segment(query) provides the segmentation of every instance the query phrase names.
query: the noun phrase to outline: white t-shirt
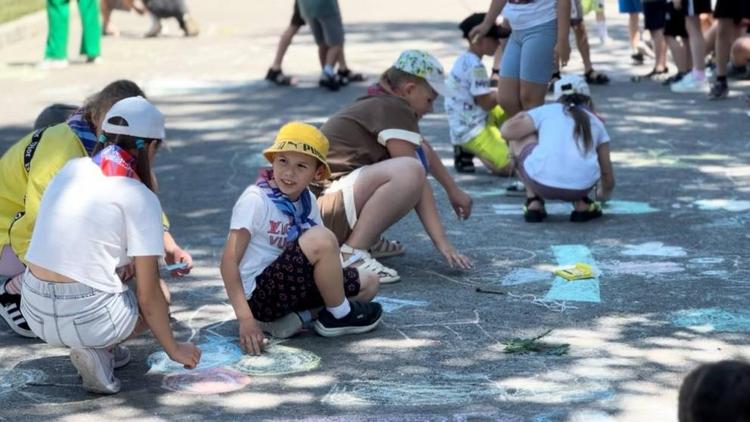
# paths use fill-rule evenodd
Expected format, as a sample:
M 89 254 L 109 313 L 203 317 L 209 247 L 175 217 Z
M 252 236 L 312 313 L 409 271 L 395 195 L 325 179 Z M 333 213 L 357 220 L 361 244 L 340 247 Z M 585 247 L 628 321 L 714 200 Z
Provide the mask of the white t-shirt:
M 491 93 L 490 84 L 490 79 L 480 57 L 467 50 L 459 56 L 453 66 L 450 73 L 446 79 L 446 84 L 449 89 L 450 93 L 445 99 L 445 108 L 448 115 L 451 142 L 455 145 L 460 145 L 469 141 L 478 135 L 485 126 L 488 113 L 477 104 L 474 97 Z
M 65 276 L 98 290 L 110 293 L 117 293 L 128 290 L 116 273 L 116 269 L 130 262 L 130 257 L 143 256 L 163 256 L 164 250 L 160 203 L 155 194 L 139 181 L 125 177 L 106 177 L 90 158 L 72 159 L 59 171 L 45 190 L 26 257 L 28 262 Z
M 507 3 L 502 11 L 502 16 L 509 21 L 510 25 L 513 30 L 521 30 L 530 28 L 556 19 L 557 15 L 557 0 L 535 0 L 531 3 L 521 4 L 515 4 Z
M 580 190 L 592 187 L 600 177 L 600 171 L 596 149 L 602 144 L 610 140 L 605 127 L 599 118 L 587 111 L 591 125 L 593 147 L 587 154 L 583 154 L 582 140 L 578 143 L 573 134 L 575 124 L 573 118 L 564 112 L 563 104 L 558 103 L 552 103 L 535 108 L 527 112 L 532 119 L 537 130 L 539 139 L 538 144 L 524 162 L 524 169 L 531 178 L 544 185 L 552 187 L 575 190 Z
M 279 210 L 276 206 L 258 186 L 252 184 L 243 193 L 237 201 L 233 209 L 230 226 L 231 230 L 244 229 L 249 231 L 251 238 L 239 265 L 240 273 L 246 298 L 250 298 L 256 285 L 255 278 L 283 252 L 286 243 L 288 227 L 292 219 Z M 323 225 L 314 195 L 310 192 L 311 212 L 310 218 L 318 224 Z M 299 215 L 302 211 L 301 200 L 294 202 L 295 209 Z

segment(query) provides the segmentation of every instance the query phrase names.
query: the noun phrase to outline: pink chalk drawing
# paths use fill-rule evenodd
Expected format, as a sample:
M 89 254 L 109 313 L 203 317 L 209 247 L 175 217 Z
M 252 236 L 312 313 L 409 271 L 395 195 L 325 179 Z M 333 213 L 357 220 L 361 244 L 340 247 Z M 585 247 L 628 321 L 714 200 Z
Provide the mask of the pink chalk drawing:
M 239 390 L 248 385 L 251 381 L 250 377 L 237 371 L 219 367 L 211 368 L 189 372 L 174 373 L 165 376 L 162 383 L 162 387 L 168 390 L 181 393 L 197 395 L 206 395 L 227 393 Z

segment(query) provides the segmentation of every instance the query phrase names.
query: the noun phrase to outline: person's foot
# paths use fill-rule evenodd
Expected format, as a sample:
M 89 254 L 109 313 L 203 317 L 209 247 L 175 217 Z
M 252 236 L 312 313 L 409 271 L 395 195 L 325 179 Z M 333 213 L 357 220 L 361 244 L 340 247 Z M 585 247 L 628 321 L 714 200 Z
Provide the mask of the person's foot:
M 640 52 L 636 51 L 631 54 L 631 58 L 634 64 L 639 65 L 640 65 L 644 64 L 645 58 L 644 54 Z
M 535 197 L 527 198 L 525 204 L 523 208 L 524 216 L 524 220 L 529 223 L 538 223 L 543 221 L 547 217 L 547 213 L 545 209 L 545 203 L 543 199 L 538 196 L 533 196 Z
M 709 94 L 709 99 L 714 100 L 718 100 L 727 98 L 729 93 L 728 84 L 726 81 L 717 81 L 712 84 Z
M 0 315 L 14 332 L 24 337 L 32 338 L 36 338 L 36 335 L 32 332 L 20 310 L 21 295 L 15 294 L 11 294 L 6 291 L 6 286 L 9 280 L 4 279 L 0 281 Z
M 290 338 L 299 332 L 303 327 L 303 322 L 299 315 L 295 312 L 292 312 L 276 320 L 268 322 L 258 321 L 259 325 L 264 332 L 271 335 L 273 337 L 280 339 Z
M 457 145 L 454 145 L 454 167 L 457 172 L 462 173 L 475 173 L 475 167 L 473 161 L 474 155 L 465 151 L 464 149 Z
M 120 32 L 118 28 L 111 24 L 107 26 L 102 28 L 102 35 L 105 36 L 111 36 L 116 37 L 120 35 Z
M 315 331 L 320 335 L 326 337 L 334 337 L 349 334 L 354 334 L 365 333 L 373 330 L 378 326 L 382 319 L 382 308 L 380 304 L 376 302 L 363 303 L 350 301 L 351 312 L 341 319 L 336 319 L 327 309 L 323 309 L 319 314 L 318 318 L 313 325 Z
M 102 394 L 114 394 L 120 391 L 121 385 L 119 380 L 114 375 L 114 354 L 106 349 L 87 349 L 71 349 L 70 358 L 72 363 L 82 377 L 83 387 L 86 391 Z
M 520 180 L 515 180 L 508 185 L 505 190 L 505 195 L 513 197 L 521 197 L 526 195 L 526 191 L 525 186 Z
M 631 82 L 654 81 L 662 81 L 668 77 L 669 72 L 668 68 L 661 69 L 653 68 L 651 71 L 644 75 L 639 75 L 631 77 Z
M 153 15 L 150 15 L 152 20 L 152 25 L 150 29 L 144 34 L 144 37 L 148 38 L 152 38 L 157 37 L 162 33 L 162 27 L 160 19 Z
M 326 88 L 330 91 L 338 91 L 341 85 L 336 75 L 322 74 L 319 82 L 319 86 Z
M 588 84 L 600 85 L 604 85 L 609 83 L 610 81 L 609 77 L 605 74 L 597 71 L 592 68 L 584 73 L 584 78 Z
M 366 271 L 372 272 L 378 275 L 380 284 L 387 284 L 397 282 L 401 280 L 400 276 L 396 270 L 384 265 L 372 257 L 367 251 L 359 249 L 355 249 L 344 243 L 340 248 L 341 252 L 342 267 L 351 266 Z
M 668 86 L 674 83 L 676 83 L 680 81 L 688 72 L 679 72 L 678 70 L 678 72 L 662 81 L 662 85 Z
M 578 201 L 574 204 L 574 211 L 571 212 L 570 217 L 570 222 L 586 222 L 600 217 L 603 215 L 600 203 L 593 201 L 588 197 L 584 197 L 582 200 Z
M 675 83 L 670 86 L 671 91 L 675 93 L 707 93 L 709 90 L 709 86 L 707 81 L 705 78 L 701 79 L 696 78 L 692 72 L 682 78 L 679 82 Z
M 358 83 L 367 81 L 367 76 L 360 73 L 355 73 L 348 69 L 343 70 L 339 69 L 337 73 L 338 79 L 341 85 L 341 86 L 345 86 L 351 83 Z
M 103 61 L 101 57 L 102 56 L 90 57 L 92 56 L 87 56 L 86 59 L 86 63 L 89 64 L 101 64 Z
M 273 83 L 278 86 L 289 86 L 296 85 L 297 82 L 296 79 L 284 74 L 281 69 L 276 70 L 276 69 L 269 68 L 267 73 L 264 79 Z
M 112 348 L 113 358 L 113 368 L 118 369 L 123 367 L 127 365 L 131 360 L 131 354 L 128 348 L 124 346 L 120 345 L 116 345 Z
M 182 28 L 186 37 L 194 37 L 198 35 L 200 31 L 199 26 L 196 20 L 189 14 L 185 14 L 182 19 Z

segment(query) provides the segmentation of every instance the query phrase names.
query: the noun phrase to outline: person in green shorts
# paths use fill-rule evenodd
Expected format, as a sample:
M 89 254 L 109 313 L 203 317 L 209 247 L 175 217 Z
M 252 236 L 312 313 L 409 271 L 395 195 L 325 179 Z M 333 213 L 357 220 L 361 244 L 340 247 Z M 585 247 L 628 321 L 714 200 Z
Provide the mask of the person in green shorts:
M 48 32 L 45 51 L 45 58 L 39 67 L 46 68 L 62 68 L 68 65 L 67 55 L 69 8 L 70 0 L 47 0 Z M 101 53 L 101 26 L 99 18 L 99 0 L 78 0 L 78 7 L 83 29 L 80 54 L 86 56 L 86 61 L 92 64 L 96 62 Z

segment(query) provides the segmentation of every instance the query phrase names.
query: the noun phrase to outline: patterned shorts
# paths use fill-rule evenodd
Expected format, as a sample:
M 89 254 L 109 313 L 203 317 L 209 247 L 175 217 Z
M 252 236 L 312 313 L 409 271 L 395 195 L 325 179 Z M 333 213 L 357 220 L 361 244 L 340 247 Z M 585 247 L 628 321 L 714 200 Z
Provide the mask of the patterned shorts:
M 324 306 L 323 300 L 314 281 L 314 268 L 301 249 L 297 239 L 285 248 L 281 255 L 256 277 L 256 286 L 248 302 L 255 319 L 266 322 L 278 319 L 292 312 L 307 310 Z M 344 287 L 344 293 L 348 297 L 358 295 L 360 288 L 359 273 L 354 267 L 347 267 L 343 269 Z

